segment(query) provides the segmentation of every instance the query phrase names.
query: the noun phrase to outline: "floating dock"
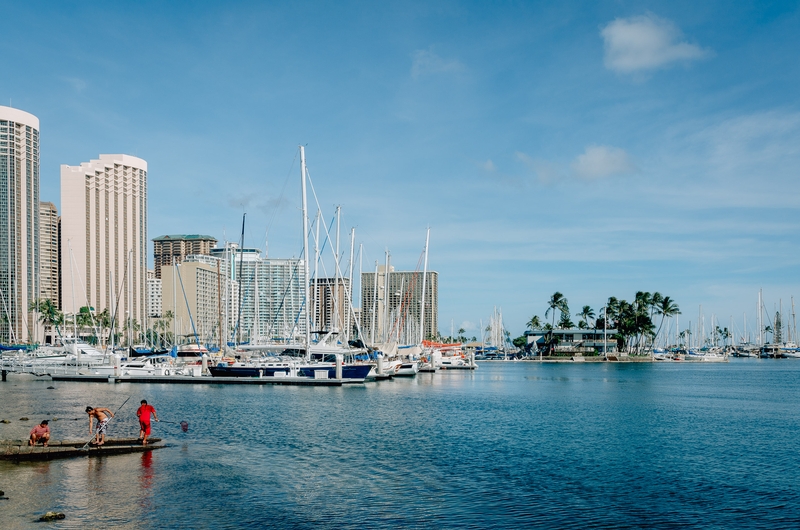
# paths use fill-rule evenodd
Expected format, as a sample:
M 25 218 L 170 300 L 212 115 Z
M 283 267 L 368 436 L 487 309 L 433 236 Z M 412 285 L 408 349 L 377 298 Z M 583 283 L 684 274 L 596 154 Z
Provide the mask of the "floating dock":
M 53 381 L 68 381 L 114 383 L 154 383 L 207 384 L 282 385 L 309 386 L 340 386 L 348 380 L 326 379 L 316 379 L 305 377 L 213 377 L 209 376 L 191 377 L 178 375 L 174 376 L 122 376 L 90 375 L 73 374 L 59 375 L 50 376 Z
M 105 444 L 101 446 L 87 445 L 85 440 L 51 440 L 46 448 L 40 444 L 33 446 L 28 445 L 28 440 L 0 440 L 0 460 L 23 461 L 42 461 L 65 458 L 92 457 L 134 453 L 167 447 L 161 443 L 161 439 L 151 437 L 147 445 L 142 445 L 138 439 L 131 438 L 115 439 L 107 438 Z

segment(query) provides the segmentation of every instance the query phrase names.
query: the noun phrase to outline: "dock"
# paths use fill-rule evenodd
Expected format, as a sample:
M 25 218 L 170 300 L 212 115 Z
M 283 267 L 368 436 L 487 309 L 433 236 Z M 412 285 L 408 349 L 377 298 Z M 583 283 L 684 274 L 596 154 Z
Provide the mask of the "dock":
M 47 447 L 38 444 L 34 446 L 28 445 L 28 440 L 0 440 L 0 460 L 21 461 L 44 461 L 56 459 L 106 456 L 142 452 L 167 447 L 161 443 L 161 438 L 152 437 L 147 445 L 143 445 L 136 438 L 107 438 L 105 444 L 101 446 L 86 445 L 86 440 L 51 440 Z
M 191 377 L 178 375 L 174 376 L 117 376 L 70 374 L 53 374 L 49 377 L 54 381 L 90 382 L 111 383 L 147 383 L 212 384 L 276 385 L 313 386 L 340 386 L 348 380 L 326 379 L 317 379 L 306 377 L 213 377 L 209 376 Z

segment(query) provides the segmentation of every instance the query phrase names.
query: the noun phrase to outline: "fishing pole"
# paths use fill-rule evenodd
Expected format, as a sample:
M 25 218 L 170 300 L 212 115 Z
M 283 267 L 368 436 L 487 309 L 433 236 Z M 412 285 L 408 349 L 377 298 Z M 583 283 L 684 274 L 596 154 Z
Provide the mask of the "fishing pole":
M 132 396 L 128 396 L 124 402 L 118 407 L 116 411 L 113 412 L 111 418 L 108 418 L 108 422 L 115 417 L 121 409 L 129 400 Z M 94 434 L 96 435 L 94 436 L 87 441 L 81 449 L 87 449 L 92 440 L 96 438 L 98 434 Z

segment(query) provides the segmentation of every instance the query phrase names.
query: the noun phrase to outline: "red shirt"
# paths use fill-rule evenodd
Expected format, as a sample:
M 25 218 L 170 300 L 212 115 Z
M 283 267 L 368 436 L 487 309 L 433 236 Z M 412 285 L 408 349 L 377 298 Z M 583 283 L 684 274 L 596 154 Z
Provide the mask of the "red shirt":
M 148 404 L 143 404 L 145 405 L 141 405 L 137 411 L 137 415 L 140 421 L 144 423 L 150 423 L 151 415 L 156 413 L 155 408 Z
M 30 434 L 33 435 L 35 434 L 37 437 L 50 432 L 49 427 L 47 426 L 37 425 L 31 430 Z

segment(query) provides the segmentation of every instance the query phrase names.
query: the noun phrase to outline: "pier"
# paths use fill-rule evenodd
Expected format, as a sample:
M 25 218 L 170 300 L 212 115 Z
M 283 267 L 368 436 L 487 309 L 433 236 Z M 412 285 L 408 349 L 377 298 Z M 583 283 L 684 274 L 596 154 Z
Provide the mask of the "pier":
M 23 461 L 42 461 L 67 458 L 106 456 L 142 452 L 166 447 L 165 443 L 160 445 L 161 438 L 150 438 L 148 445 L 142 445 L 138 439 L 133 438 L 109 439 L 101 446 L 87 445 L 85 440 L 51 440 L 47 447 L 38 444 L 34 446 L 28 445 L 28 440 L 0 440 L 0 460 Z
M 195 377 L 178 375 L 174 376 L 118 376 L 71 374 L 50 374 L 52 381 L 94 382 L 105 383 L 143 383 L 198 384 L 224 384 L 255 385 L 283 385 L 306 386 L 341 386 L 347 380 L 335 379 L 317 379 L 306 377 L 221 377 L 201 376 Z

